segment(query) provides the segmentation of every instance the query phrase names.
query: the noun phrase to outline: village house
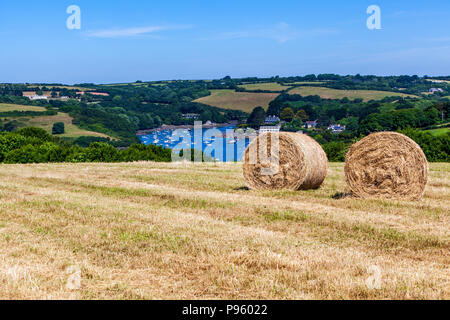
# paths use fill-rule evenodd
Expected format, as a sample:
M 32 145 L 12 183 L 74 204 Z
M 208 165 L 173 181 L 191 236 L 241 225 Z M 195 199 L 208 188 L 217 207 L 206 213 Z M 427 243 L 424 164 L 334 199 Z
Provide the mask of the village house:
M 318 125 L 318 124 L 317 120 L 313 121 L 306 121 L 305 126 L 306 129 L 312 128 L 316 128 Z
M 276 124 L 280 122 L 282 120 L 279 117 L 275 116 L 268 116 L 265 120 L 265 124 Z
M 48 100 L 48 97 L 47 96 L 35 95 L 37 94 L 30 96 L 28 96 L 29 99 L 33 101 L 36 100 Z
M 79 95 L 83 95 L 88 94 L 96 96 L 109 96 L 109 94 L 107 93 L 97 92 L 89 91 L 83 92 L 85 91 L 80 91 L 75 94 Z
M 268 133 L 276 133 L 280 132 L 281 126 L 279 125 L 277 126 L 261 126 L 259 130 L 259 134 Z
M 182 117 L 185 119 L 193 119 L 195 120 L 199 118 L 201 116 L 198 114 L 193 113 L 190 113 L 186 114 L 182 114 Z
M 335 134 L 341 133 L 342 132 L 346 130 L 346 126 L 342 126 L 338 124 L 333 124 L 328 127 L 328 130 L 330 130 Z

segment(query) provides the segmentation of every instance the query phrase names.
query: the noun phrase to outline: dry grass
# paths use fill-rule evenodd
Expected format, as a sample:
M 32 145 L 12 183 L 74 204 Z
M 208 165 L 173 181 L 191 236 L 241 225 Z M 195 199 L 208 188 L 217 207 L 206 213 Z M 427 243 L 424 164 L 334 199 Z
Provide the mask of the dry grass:
M 381 91 L 371 90 L 340 90 L 323 87 L 298 87 L 289 91 L 290 94 L 298 94 L 304 96 L 317 95 L 324 99 L 338 99 L 347 98 L 352 100 L 357 99 L 362 99 L 366 102 L 372 100 L 380 100 L 386 97 L 394 96 L 407 97 L 417 97 L 412 95 L 394 92 Z
M 449 246 L 450 164 L 432 164 L 431 179 L 422 202 L 353 199 L 345 196 L 343 164 L 330 164 L 328 177 L 320 190 L 303 192 L 281 191 L 246 191 L 240 164 L 200 165 L 138 163 L 134 164 L 78 164 L 0 165 L 0 299 L 213 299 L 218 298 L 239 299 L 450 299 Z M 379 266 L 382 276 L 380 289 L 370 289 L 365 285 L 371 266 Z M 71 265 L 81 269 L 81 288 L 74 290 L 66 289 Z
M 301 81 L 289 83 L 286 84 L 288 85 L 318 85 L 326 83 L 329 80 L 326 80 L 322 81 Z
M 4 112 L 21 111 L 37 111 L 42 112 L 40 111 L 45 111 L 47 110 L 43 107 L 33 106 L 29 106 L 13 104 L 0 103 L 0 112 Z
M 437 83 L 446 83 L 450 84 L 450 81 L 446 80 L 429 79 L 426 79 L 427 81 Z
M 85 91 L 91 91 L 94 89 L 84 88 L 86 87 L 68 86 L 63 86 L 65 85 L 60 86 L 46 85 L 45 87 L 51 90 L 51 89 L 55 88 L 64 89 L 72 90 Z M 38 86 L 41 90 L 44 86 L 41 85 L 39 86 L 36 85 L 37 88 Z M 35 87 L 35 85 L 31 84 L 30 87 Z
M 250 113 L 255 107 L 260 106 L 267 109 L 270 102 L 276 98 L 280 94 L 276 93 L 259 93 L 237 92 L 233 90 L 211 90 L 211 94 L 212 95 L 195 100 L 197 102 L 226 109 L 237 110 L 241 110 Z
M 262 83 L 246 84 L 238 86 L 241 87 L 247 90 L 263 90 L 274 91 L 279 92 L 287 90 L 292 87 L 288 86 L 284 86 L 279 84 L 275 82 L 270 82 L 272 83 Z
M 65 134 L 57 136 L 62 137 L 74 138 L 82 136 L 110 137 L 108 135 L 101 133 L 85 130 L 78 127 L 72 124 L 73 119 L 68 113 L 59 112 L 57 115 L 51 116 L 22 117 L 18 118 L 10 117 L 9 120 L 15 120 L 19 121 L 21 127 L 30 127 L 28 126 L 36 127 L 44 129 L 51 134 L 52 130 L 53 124 L 57 122 L 63 122 L 65 125 Z

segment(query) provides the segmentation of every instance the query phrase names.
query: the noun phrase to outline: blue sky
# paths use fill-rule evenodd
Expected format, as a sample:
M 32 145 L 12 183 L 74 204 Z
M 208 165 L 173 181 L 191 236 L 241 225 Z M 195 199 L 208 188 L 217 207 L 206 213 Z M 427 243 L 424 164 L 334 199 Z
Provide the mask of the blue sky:
M 229 75 L 233 77 L 314 74 L 323 73 L 394 75 L 399 74 L 450 75 L 450 0 L 415 1 L 411 0 L 358 0 L 272 1 L 260 0 L 234 1 L 173 0 L 157 1 L 127 0 L 109 1 L 103 0 L 39 1 L 1 0 L 0 5 L 0 82 L 114 83 L 142 80 L 193 79 L 219 78 Z M 381 8 L 382 30 L 370 30 L 366 27 L 367 7 L 374 4 Z M 81 30 L 69 30 L 66 26 L 67 15 L 66 10 L 69 5 L 78 5 L 81 10 Z

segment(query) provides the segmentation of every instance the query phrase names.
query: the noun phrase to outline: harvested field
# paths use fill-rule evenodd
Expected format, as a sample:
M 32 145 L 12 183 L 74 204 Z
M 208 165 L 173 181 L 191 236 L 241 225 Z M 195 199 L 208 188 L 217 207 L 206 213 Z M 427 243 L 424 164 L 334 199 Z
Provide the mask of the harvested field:
M 85 130 L 78 127 L 72 124 L 73 118 L 66 113 L 59 112 L 57 115 L 51 116 L 22 117 L 18 118 L 11 117 L 7 120 L 15 120 L 19 121 L 21 127 L 36 127 L 44 129 L 51 134 L 52 130 L 53 124 L 57 122 L 63 122 L 65 125 L 65 134 L 59 135 L 57 136 L 61 137 L 74 138 L 82 136 L 108 137 L 108 135 L 102 133 Z M 41 109 L 36 111 L 42 111 Z
M 142 162 L 131 164 L 68 164 L 0 165 L 0 298 L 5 299 L 317 299 L 450 299 L 450 243 L 450 164 L 432 164 L 429 183 L 422 201 L 360 200 L 346 196 L 343 164 L 330 164 L 329 173 L 321 189 L 314 191 L 248 191 L 242 176 L 242 163 L 208 165 L 163 164 Z M 66 284 L 76 269 L 80 271 L 81 287 L 68 288 Z M 380 270 L 380 288 L 375 288 L 367 285 L 375 267 Z
M 225 109 L 238 110 L 250 113 L 255 107 L 260 106 L 267 109 L 270 102 L 276 98 L 280 94 L 276 93 L 259 93 L 237 92 L 233 90 L 211 90 L 211 94 L 212 95 L 195 100 L 195 102 L 203 103 L 209 105 Z
M 0 103 L 0 112 L 4 112 L 21 111 L 35 111 L 39 112 L 46 111 L 46 108 L 37 106 L 31 106 L 12 104 Z
M 394 96 L 407 97 L 417 97 L 415 96 L 402 93 L 382 91 L 368 90 L 340 90 L 323 87 L 298 87 L 289 91 L 290 94 L 298 94 L 304 96 L 318 95 L 322 98 L 327 99 L 340 99 L 347 98 L 351 100 L 358 99 L 362 99 L 366 102 L 372 100 L 380 100 L 386 97 Z
M 290 86 L 286 86 L 280 85 L 281 84 L 274 82 L 270 82 L 272 83 L 262 83 L 246 84 L 238 86 L 241 87 L 247 90 L 263 90 L 274 91 L 279 92 L 287 90 L 291 88 Z

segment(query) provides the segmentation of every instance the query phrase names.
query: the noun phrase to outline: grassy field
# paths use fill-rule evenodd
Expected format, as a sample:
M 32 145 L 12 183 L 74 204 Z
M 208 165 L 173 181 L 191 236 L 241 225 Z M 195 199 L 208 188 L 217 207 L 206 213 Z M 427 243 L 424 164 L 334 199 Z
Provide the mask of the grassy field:
M 299 94 L 303 96 L 317 95 L 325 99 L 341 99 L 346 97 L 349 99 L 356 99 L 360 98 L 366 101 L 375 100 L 379 100 L 391 96 L 411 97 L 415 97 L 414 95 L 410 95 L 401 93 L 381 91 L 369 90 L 339 90 L 323 87 L 298 87 L 289 91 L 290 94 Z
M 72 86 L 61 86 L 47 85 L 46 88 L 51 89 L 55 88 L 64 89 L 72 90 L 85 91 L 90 91 L 94 89 L 91 89 L 82 87 Z M 42 89 L 45 86 L 40 85 L 40 86 L 38 87 Z M 35 85 L 31 84 L 30 87 L 35 87 Z
M 446 80 L 441 80 L 429 79 L 425 79 L 428 81 L 436 83 L 446 83 L 450 84 L 450 81 Z
M 255 107 L 260 106 L 267 109 L 270 102 L 276 98 L 280 94 L 276 93 L 258 93 L 236 92 L 233 90 L 211 90 L 211 94 L 212 95 L 195 100 L 197 102 L 226 109 L 241 110 L 250 113 Z
M 35 127 L 42 128 L 51 133 L 52 131 L 53 124 L 57 122 L 61 122 L 65 123 L 65 134 L 59 135 L 57 136 L 61 137 L 76 138 L 82 136 L 86 136 L 109 137 L 106 135 L 101 133 L 90 131 L 85 130 L 78 127 L 72 124 L 73 118 L 66 113 L 59 112 L 57 115 L 51 116 L 22 117 L 18 118 L 11 117 L 6 119 L 11 120 L 15 120 L 19 122 L 21 127 Z
M 10 104 L 0 103 L 0 112 L 22 111 L 46 111 L 45 107 L 31 106 L 20 105 L 14 104 Z
M 259 90 L 278 91 L 284 91 L 292 87 L 280 85 L 279 83 L 273 82 L 271 83 L 260 83 L 250 84 L 240 85 L 239 87 L 243 88 L 247 90 Z
M 308 299 L 450 299 L 449 241 L 450 229 L 450 164 L 432 164 L 431 177 L 424 200 L 420 202 L 361 200 L 345 197 L 338 200 L 332 196 L 345 191 L 343 164 L 331 164 L 325 184 L 320 190 L 304 192 L 262 192 L 246 190 L 240 164 L 205 165 L 143 163 L 130 164 L 72 164 L 0 165 L 0 299 Z M 378 268 L 381 287 L 373 288 L 366 283 Z M 81 278 L 80 286 L 66 286 L 73 283 L 78 274 Z
M 297 82 L 289 83 L 289 85 L 317 85 L 326 83 L 326 81 L 299 81 L 301 82 Z
M 450 130 L 450 128 L 438 128 L 440 129 L 427 130 L 427 132 L 429 132 L 434 135 L 437 136 L 443 135 L 448 133 Z

